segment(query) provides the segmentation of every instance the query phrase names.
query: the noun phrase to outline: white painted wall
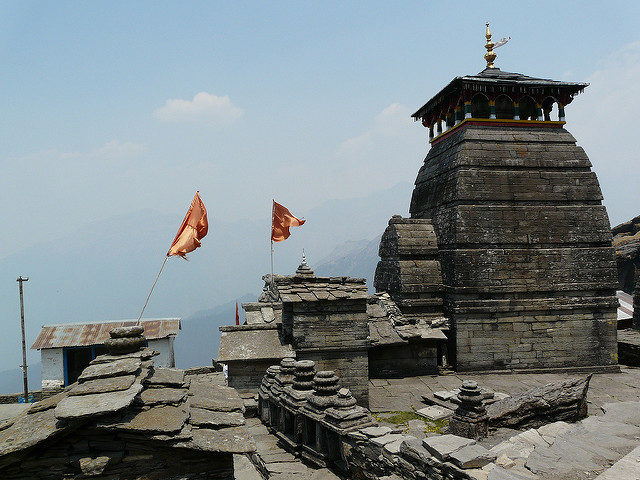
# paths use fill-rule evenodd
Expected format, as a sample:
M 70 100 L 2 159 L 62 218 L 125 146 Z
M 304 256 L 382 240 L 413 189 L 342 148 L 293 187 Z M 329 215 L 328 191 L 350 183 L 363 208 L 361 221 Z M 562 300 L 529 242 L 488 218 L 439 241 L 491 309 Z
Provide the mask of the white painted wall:
M 52 389 L 64 387 L 64 369 L 63 348 L 54 348 L 52 349 L 41 349 L 42 376 L 42 389 Z M 171 368 L 175 367 L 174 344 L 174 337 L 150 340 L 148 342 L 149 347 L 161 353 L 154 358 L 154 365 L 160 367 L 167 367 Z
M 167 367 L 171 368 L 175 367 L 174 346 L 174 337 L 170 337 L 161 339 L 148 340 L 148 347 L 161 353 L 153 359 L 155 367 Z
M 64 371 L 63 348 L 54 348 L 52 349 L 42 349 L 41 352 L 42 376 L 42 390 L 60 388 L 64 386 Z

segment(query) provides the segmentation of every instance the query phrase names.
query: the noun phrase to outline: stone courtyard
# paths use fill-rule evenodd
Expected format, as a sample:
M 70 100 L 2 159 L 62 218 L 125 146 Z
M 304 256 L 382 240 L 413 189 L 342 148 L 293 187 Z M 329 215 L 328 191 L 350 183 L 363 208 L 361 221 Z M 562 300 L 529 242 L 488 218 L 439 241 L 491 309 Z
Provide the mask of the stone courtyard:
M 399 477 L 394 474 L 378 478 L 386 480 L 398 480 L 402 478 L 464 478 L 482 480 L 556 480 L 631 480 L 640 479 L 640 369 L 623 367 L 620 373 L 593 374 L 587 396 L 589 417 L 574 423 L 555 421 L 538 428 L 522 430 L 500 428 L 490 433 L 488 438 L 478 440 L 464 439 L 464 445 L 460 444 L 461 438 L 446 434 L 446 422 L 431 422 L 427 419 L 417 419 L 412 413 L 426 406 L 422 396 L 459 388 L 463 380 L 472 379 L 494 391 L 514 395 L 531 388 L 578 377 L 579 374 L 505 374 L 419 376 L 399 379 L 372 379 L 368 385 L 371 409 L 380 425 L 360 430 L 371 436 L 370 441 L 377 442 L 381 450 L 381 460 L 398 462 L 403 449 L 418 451 L 437 459 L 439 454 L 463 467 L 450 477 L 432 476 Z M 256 444 L 256 452 L 250 462 L 246 457 L 236 456 L 236 479 L 241 480 L 335 480 L 342 478 L 326 468 L 316 469 L 306 465 L 288 451 L 259 419 L 247 419 L 247 427 Z M 471 457 L 478 452 L 487 452 L 493 461 L 480 461 Z M 478 468 L 469 468 L 475 460 Z
M 423 394 L 459 388 L 463 380 L 471 379 L 495 391 L 511 394 L 518 393 L 530 388 L 574 377 L 579 375 L 551 373 L 537 374 L 458 374 L 434 376 L 423 376 L 394 379 L 371 379 L 369 392 L 370 398 L 370 409 L 374 412 L 408 411 L 424 407 L 422 398 Z M 594 374 L 589 386 L 587 401 L 589 415 L 598 414 L 603 404 L 614 402 L 640 401 L 640 368 L 634 368 L 621 366 L 621 373 L 613 373 Z

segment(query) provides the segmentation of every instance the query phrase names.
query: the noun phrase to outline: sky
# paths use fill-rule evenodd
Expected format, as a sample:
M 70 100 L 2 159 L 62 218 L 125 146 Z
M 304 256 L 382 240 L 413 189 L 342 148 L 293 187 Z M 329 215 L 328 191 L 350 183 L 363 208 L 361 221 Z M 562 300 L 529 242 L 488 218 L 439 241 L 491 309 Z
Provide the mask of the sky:
M 510 35 L 512 41 L 498 50 L 497 67 L 544 78 L 591 82 L 591 86 L 567 108 L 567 127 L 586 150 L 598 172 L 612 224 L 640 214 L 635 116 L 640 106 L 640 2 L 561 2 L 556 0 L 529 2 L 346 2 L 63 2 L 0 2 L 0 184 L 1 195 L 0 258 L 47 239 L 59 237 L 84 224 L 147 208 L 175 214 L 178 221 L 197 188 L 214 218 L 269 218 L 271 197 L 298 213 L 307 211 L 327 199 L 366 195 L 400 182 L 413 181 L 427 149 L 426 130 L 409 116 L 455 76 L 476 73 L 484 69 L 484 22 L 490 20 L 495 39 Z

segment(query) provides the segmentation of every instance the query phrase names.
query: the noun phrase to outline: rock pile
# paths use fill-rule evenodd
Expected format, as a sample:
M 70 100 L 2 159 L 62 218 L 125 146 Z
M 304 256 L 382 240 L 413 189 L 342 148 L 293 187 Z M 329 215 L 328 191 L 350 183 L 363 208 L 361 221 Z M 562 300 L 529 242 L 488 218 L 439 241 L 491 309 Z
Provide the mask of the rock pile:
M 611 229 L 613 237 L 613 244 L 616 254 L 618 273 L 621 289 L 632 295 L 639 277 L 640 269 L 640 216 L 638 216 Z
M 0 426 L 0 477 L 4 479 L 37 478 L 41 479 L 80 478 L 99 475 L 110 478 L 124 480 L 162 476 L 162 478 L 194 478 L 233 479 L 233 454 L 251 452 L 256 447 L 244 428 L 244 405 L 236 391 L 220 384 L 218 374 L 185 375 L 185 371 L 153 367 L 153 357 L 158 353 L 142 347 L 144 340 L 140 326 L 114 330 L 107 342 L 109 354 L 98 356 L 82 373 L 76 383 L 66 388 L 64 392 L 35 404 L 25 413 Z

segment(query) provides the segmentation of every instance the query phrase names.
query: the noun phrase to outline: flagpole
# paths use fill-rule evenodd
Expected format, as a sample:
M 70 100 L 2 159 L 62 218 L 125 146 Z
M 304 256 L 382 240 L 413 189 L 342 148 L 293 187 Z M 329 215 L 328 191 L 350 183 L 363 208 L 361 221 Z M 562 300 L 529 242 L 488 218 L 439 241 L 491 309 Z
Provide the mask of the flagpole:
M 273 241 L 273 231 L 274 217 L 275 205 L 275 201 L 276 200 L 272 199 L 272 230 L 270 234 L 270 244 L 271 266 L 271 283 L 270 288 L 273 292 L 274 273 L 273 252 L 274 254 Z
M 157 282 L 162 271 L 169 257 L 170 256 L 166 255 L 161 267 L 151 288 L 141 312 L 137 321 L 137 325 L 140 325 L 141 318 L 146 307 Z

